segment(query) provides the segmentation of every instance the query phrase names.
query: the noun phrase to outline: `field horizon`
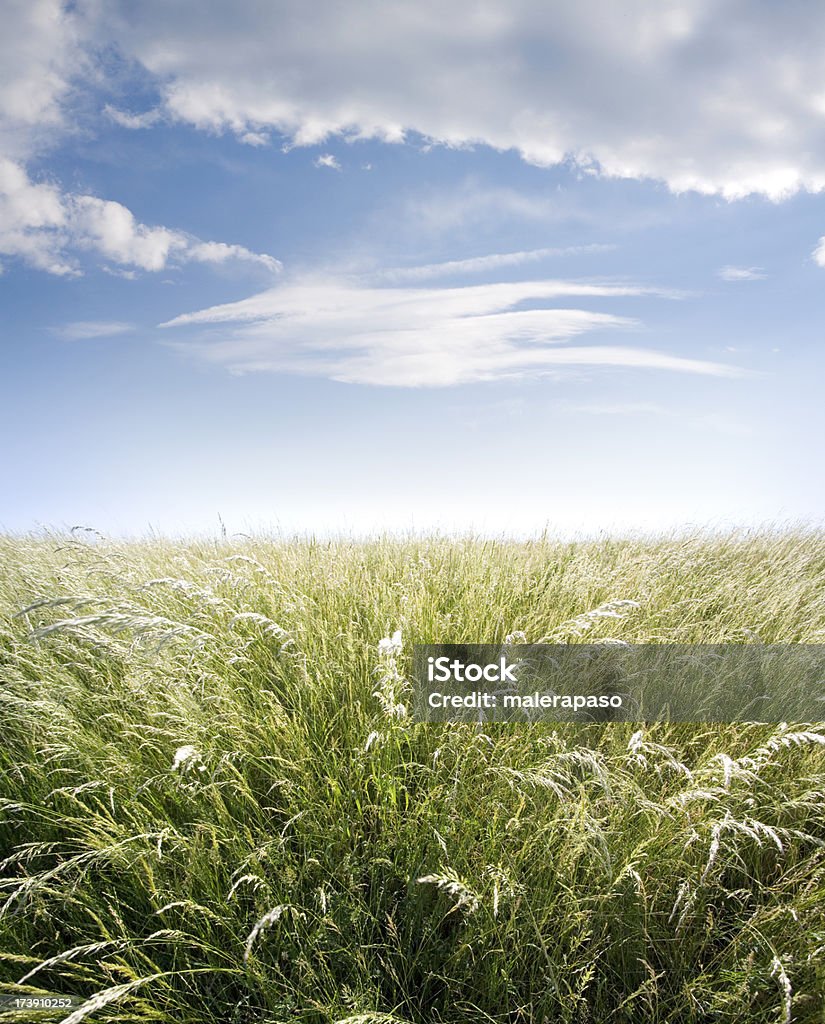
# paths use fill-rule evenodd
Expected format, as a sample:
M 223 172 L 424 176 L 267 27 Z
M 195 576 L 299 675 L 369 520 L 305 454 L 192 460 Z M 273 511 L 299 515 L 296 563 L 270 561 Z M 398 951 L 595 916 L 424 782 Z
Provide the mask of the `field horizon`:
M 755 538 L 825 536 L 825 518 L 819 520 L 808 517 L 775 518 L 750 522 L 725 519 L 664 524 L 658 527 L 605 526 L 575 529 L 555 526 L 549 520 L 528 530 L 483 529 L 472 525 L 431 527 L 401 526 L 300 530 L 271 525 L 256 525 L 241 529 L 229 528 L 218 515 L 214 527 L 195 529 L 185 526 L 175 529 L 155 528 L 150 522 L 144 530 L 108 530 L 88 524 L 66 525 L 38 524 L 27 529 L 7 529 L 0 526 L 0 541 L 61 543 L 80 541 L 99 544 L 136 546 L 156 543 L 189 546 L 212 543 L 295 544 L 310 543 L 372 545 L 386 543 L 425 542 L 468 542 L 508 544 L 587 544 L 604 540 L 643 543 L 728 540 L 737 542 Z

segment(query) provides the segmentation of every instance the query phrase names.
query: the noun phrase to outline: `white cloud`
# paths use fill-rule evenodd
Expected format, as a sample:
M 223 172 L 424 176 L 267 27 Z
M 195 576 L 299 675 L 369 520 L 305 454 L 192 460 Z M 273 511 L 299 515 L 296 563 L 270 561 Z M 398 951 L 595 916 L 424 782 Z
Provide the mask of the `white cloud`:
M 80 44 L 81 35 L 77 19 L 60 0 L 13 0 L 3 6 L 3 30 L 0 36 L 0 155 L 12 160 L 24 158 L 51 141 L 52 133 L 64 122 L 60 103 L 69 90 L 72 77 L 87 70 L 87 62 Z
M 777 200 L 801 188 L 825 188 L 825 85 L 821 57 L 825 41 L 825 9 L 816 5 L 748 4 L 741 0 L 665 0 L 657 5 L 644 0 L 582 0 L 578 4 L 549 5 L 538 0 L 454 0 L 448 18 L 438 0 L 364 5 L 311 5 L 295 0 L 270 5 L 240 0 L 230 6 L 144 0 L 137 20 L 123 0 L 105 6 L 100 33 L 156 76 L 168 115 L 209 131 L 231 131 L 240 137 L 272 130 L 286 134 L 294 145 L 315 145 L 338 133 L 351 140 L 369 137 L 398 142 L 413 131 L 433 143 L 461 146 L 481 143 L 503 150 L 515 150 L 532 163 L 549 166 L 569 158 L 587 173 L 663 180 L 676 192 L 693 189 L 734 198 L 757 192 Z
M 259 265 L 270 272 L 279 271 L 281 264 L 268 254 L 255 253 L 241 246 L 217 242 L 204 242 L 188 234 L 159 226 L 148 226 L 137 221 L 131 211 L 120 203 L 88 195 L 64 193 L 54 183 L 32 183 L 22 165 L 0 157 L 0 255 L 19 258 L 33 267 L 58 275 L 71 276 L 81 273 L 76 254 L 88 250 L 116 265 L 114 269 L 135 268 L 150 272 L 162 270 L 171 265 L 190 262 L 220 264 L 230 261 L 243 261 Z
M 812 255 L 815 262 L 821 267 L 825 267 L 825 235 L 819 239 L 818 244 Z
M 82 195 L 69 197 L 67 203 L 70 213 L 72 240 L 78 247 L 96 249 L 105 257 L 118 264 L 135 266 L 146 271 L 157 271 L 164 268 L 173 254 L 185 252 L 187 245 L 186 236 L 162 227 L 151 227 L 138 223 L 131 212 L 121 204 L 91 196 Z
M 62 240 L 65 235 L 67 213 L 59 188 L 49 183 L 34 183 L 30 181 L 24 169 L 14 162 L 0 157 L 0 255 L 18 257 L 36 268 L 60 275 L 70 275 L 75 272 L 71 262 L 67 261 L 62 252 Z
M 51 332 L 56 336 L 64 340 L 89 340 L 120 335 L 131 332 L 136 328 L 132 323 L 118 321 L 78 321 L 51 328 Z
M 613 331 L 638 327 L 638 322 L 625 316 L 573 308 L 523 308 L 552 300 L 574 297 L 615 298 L 648 294 L 653 290 L 629 284 L 599 284 L 555 280 L 499 283 L 460 287 L 377 287 L 369 282 L 305 276 L 244 300 L 179 316 L 163 326 L 207 328 L 195 340 L 172 343 L 235 373 L 269 371 L 327 377 L 342 382 L 409 387 L 442 387 L 501 378 L 548 374 L 570 366 L 616 366 L 658 369 L 719 376 L 737 376 L 743 373 L 734 366 L 682 357 L 655 350 L 612 345 L 566 346 L 567 342 L 585 333 Z
M 729 265 L 721 268 L 716 275 L 723 280 L 730 282 L 745 281 L 764 280 L 766 276 L 762 269 L 758 267 L 739 267 Z
M 318 156 L 313 163 L 316 168 L 327 168 L 341 171 L 341 166 L 336 157 L 332 154 L 327 153 Z

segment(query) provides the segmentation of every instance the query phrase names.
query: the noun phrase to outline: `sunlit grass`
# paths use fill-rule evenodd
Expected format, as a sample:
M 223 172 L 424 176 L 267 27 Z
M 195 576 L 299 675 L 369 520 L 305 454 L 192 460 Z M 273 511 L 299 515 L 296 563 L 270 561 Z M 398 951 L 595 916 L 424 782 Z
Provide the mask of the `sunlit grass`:
M 407 538 L 361 542 L 111 542 L 60 536 L 0 539 L 0 860 L 0 976 L 8 993 L 60 992 L 90 1000 L 68 1019 L 181 1022 L 490 1021 L 513 1022 L 822 1021 L 825 981 L 825 725 L 756 725 L 428 726 L 411 724 L 402 710 L 413 642 L 497 642 L 519 633 L 529 642 L 611 638 L 640 642 L 825 642 L 825 536 L 809 532 L 778 531 L 727 536 L 574 543 Z M 609 602 L 622 602 L 620 617 L 586 617 Z

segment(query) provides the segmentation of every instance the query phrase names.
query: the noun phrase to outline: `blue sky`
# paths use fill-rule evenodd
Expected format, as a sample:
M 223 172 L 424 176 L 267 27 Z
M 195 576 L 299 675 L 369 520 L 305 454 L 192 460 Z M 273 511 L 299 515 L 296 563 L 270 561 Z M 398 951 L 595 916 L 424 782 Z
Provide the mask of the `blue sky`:
M 818 465 L 823 430 L 821 306 L 825 267 L 825 75 L 820 68 L 825 19 L 806 5 L 667 3 L 614 5 L 591 0 L 547 14 L 538 2 L 456 4 L 449 19 L 435 3 L 225 5 L 26 2 L 4 3 L 7 32 L 0 46 L 0 240 L 2 486 L 0 528 L 18 531 L 83 524 L 119 535 L 257 530 L 475 529 L 499 533 L 623 531 L 821 520 L 825 491 Z

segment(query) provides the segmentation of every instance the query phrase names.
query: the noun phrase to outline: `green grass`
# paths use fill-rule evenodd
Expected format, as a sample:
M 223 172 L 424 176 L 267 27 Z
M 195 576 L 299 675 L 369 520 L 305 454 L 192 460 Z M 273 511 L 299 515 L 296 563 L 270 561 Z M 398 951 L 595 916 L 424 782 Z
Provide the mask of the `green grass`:
M 68 1020 L 144 1022 L 493 1022 L 822 1022 L 825 972 L 825 724 L 649 725 L 416 726 L 392 708 L 403 701 L 413 642 L 498 642 L 519 630 L 531 641 L 618 638 L 638 642 L 825 642 L 825 537 L 817 532 L 776 532 L 576 543 L 424 539 L 323 542 L 118 543 L 65 537 L 0 538 L 0 973 L 5 991 L 100 996 Z M 571 621 L 611 599 L 640 602 L 621 619 L 597 619 L 585 635 Z M 404 646 L 397 658 L 377 652 L 378 642 L 400 628 Z

